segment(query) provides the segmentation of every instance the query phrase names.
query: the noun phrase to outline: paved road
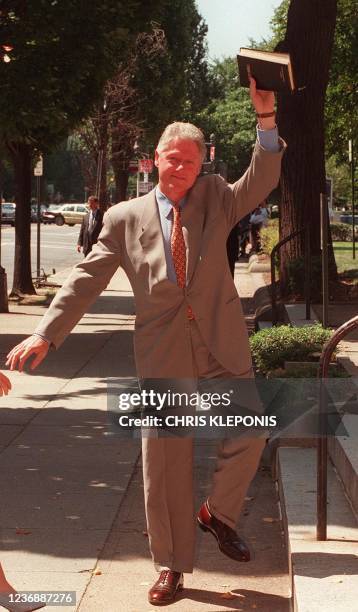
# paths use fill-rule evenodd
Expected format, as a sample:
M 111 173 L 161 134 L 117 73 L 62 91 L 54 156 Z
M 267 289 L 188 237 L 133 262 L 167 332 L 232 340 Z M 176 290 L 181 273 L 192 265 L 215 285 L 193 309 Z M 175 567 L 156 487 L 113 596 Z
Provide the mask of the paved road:
M 65 225 L 61 227 L 53 225 L 41 225 L 41 266 L 47 274 L 52 272 L 53 267 L 58 272 L 63 269 L 72 266 L 82 259 L 82 255 L 78 254 L 76 248 L 77 240 L 80 226 L 69 227 Z M 9 289 L 11 286 L 13 275 L 14 244 L 15 240 L 15 229 L 4 225 L 1 230 L 1 264 L 5 269 L 7 276 Z M 36 277 L 36 264 L 37 226 L 33 223 L 31 227 L 32 276 Z

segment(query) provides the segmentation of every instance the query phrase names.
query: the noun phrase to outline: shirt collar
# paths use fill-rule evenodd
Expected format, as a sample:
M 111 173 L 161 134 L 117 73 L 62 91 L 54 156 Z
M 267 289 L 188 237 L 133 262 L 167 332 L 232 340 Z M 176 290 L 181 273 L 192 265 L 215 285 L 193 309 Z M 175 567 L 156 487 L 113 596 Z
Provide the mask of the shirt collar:
M 169 220 L 174 204 L 165 194 L 163 194 L 160 190 L 158 185 L 156 188 L 156 197 L 161 213 Z M 179 202 L 179 207 L 181 210 L 184 206 L 186 201 L 186 195 Z

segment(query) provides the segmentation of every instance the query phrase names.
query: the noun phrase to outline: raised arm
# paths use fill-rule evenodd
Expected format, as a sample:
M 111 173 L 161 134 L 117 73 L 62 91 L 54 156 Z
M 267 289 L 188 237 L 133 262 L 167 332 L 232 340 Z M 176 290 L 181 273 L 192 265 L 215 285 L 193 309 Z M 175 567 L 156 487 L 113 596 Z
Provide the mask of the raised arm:
M 224 197 L 224 210 L 228 220 L 229 228 L 233 227 L 237 222 L 263 201 L 278 184 L 281 171 L 281 159 L 286 145 L 282 139 L 278 137 L 276 125 L 274 108 L 275 100 L 274 93 L 265 91 L 257 90 L 255 80 L 250 77 L 250 97 L 255 110 L 258 122 L 258 134 L 249 168 L 240 179 L 231 185 L 226 185 Z

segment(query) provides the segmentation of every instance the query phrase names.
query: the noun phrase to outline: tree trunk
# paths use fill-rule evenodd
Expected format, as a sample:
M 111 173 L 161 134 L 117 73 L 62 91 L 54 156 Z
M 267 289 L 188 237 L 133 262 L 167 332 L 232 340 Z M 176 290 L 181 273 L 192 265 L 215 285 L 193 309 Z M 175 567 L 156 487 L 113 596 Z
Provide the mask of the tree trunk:
M 115 202 L 117 203 L 123 201 L 127 199 L 127 191 L 129 176 L 128 169 L 120 168 L 113 166 L 115 181 L 116 190 L 115 193 Z M 123 166 L 123 163 L 120 165 Z
M 31 145 L 20 143 L 9 143 L 8 147 L 14 167 L 15 178 L 16 198 L 15 239 L 14 271 L 13 284 L 10 296 L 17 296 L 25 294 L 36 294 L 32 281 L 31 266 L 31 251 L 30 247 L 31 239 L 31 210 L 30 206 L 31 198 L 32 158 L 33 151 Z
M 107 166 L 108 162 L 107 155 L 107 143 L 103 150 L 101 161 L 98 163 L 102 166 L 99 171 L 100 173 L 98 189 L 98 193 L 100 208 L 104 213 L 107 210 L 109 202 L 108 203 L 107 184 Z
M 285 39 L 278 45 L 277 50 L 291 53 L 297 91 L 293 95 L 281 93 L 278 97 L 278 114 L 277 118 L 280 134 L 287 143 L 288 147 L 283 162 L 281 181 L 282 197 L 280 213 L 280 239 L 309 224 L 311 232 L 311 252 L 313 258 L 320 256 L 320 192 L 325 193 L 325 182 L 324 105 L 334 36 L 337 6 L 337 0 L 292 0 L 288 12 L 287 29 Z M 281 290 L 283 294 L 289 293 L 289 263 L 305 256 L 304 232 L 290 241 L 281 250 L 281 263 L 280 276 Z M 336 277 L 337 273 L 332 247 L 331 248 L 331 278 Z

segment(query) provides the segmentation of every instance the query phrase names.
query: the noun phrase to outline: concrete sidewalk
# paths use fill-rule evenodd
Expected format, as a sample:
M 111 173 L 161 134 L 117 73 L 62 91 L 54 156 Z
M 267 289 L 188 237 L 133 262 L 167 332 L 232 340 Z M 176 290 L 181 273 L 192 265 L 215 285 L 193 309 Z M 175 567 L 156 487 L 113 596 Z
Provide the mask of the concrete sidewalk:
M 122 440 L 108 433 L 106 418 L 106 377 L 111 376 L 133 377 L 135 372 L 132 350 L 133 300 L 125 277 L 119 274 L 76 328 L 74 332 L 58 352 L 51 352 L 36 374 L 10 373 L 13 390 L 7 398 L 1 398 L 0 428 L 0 483 L 3 502 L 0 513 L 2 547 L 1 560 L 8 579 L 21 590 L 75 590 L 79 596 L 84 591 L 127 488 L 140 452 L 139 442 Z M 9 349 L 32 332 L 45 309 L 39 306 L 11 305 L 11 313 L 2 316 L 2 327 L 1 356 L 5 356 Z
M 13 390 L 7 398 L 0 398 L 0 482 L 3 499 L 0 514 L 2 548 L 1 561 L 8 578 L 18 590 L 45 591 L 77 591 L 77 605 L 65 607 L 69 612 L 114 611 L 140 612 L 155 609 L 147 603 L 147 591 L 155 578 L 147 543 L 142 486 L 139 440 L 122 438 L 110 432 L 106 420 L 106 379 L 113 376 L 132 381 L 135 374 L 132 344 L 134 313 L 132 294 L 125 275 L 118 271 L 110 284 L 59 350 L 52 352 L 34 375 L 10 373 Z M 267 465 L 263 462 L 249 492 L 239 529 L 255 551 L 254 560 L 247 564 L 237 564 L 218 553 L 216 543 L 210 535 L 198 533 L 197 568 L 192 576 L 186 577 L 186 589 L 171 609 L 200 612 L 256 609 L 265 612 L 287 612 L 289 608 L 289 585 L 285 547 L 276 493 Z M 10 348 L 32 332 L 45 310 L 43 306 L 24 306 L 11 304 L 11 313 L 1 316 L 3 333 L 0 347 L 2 360 Z M 196 477 L 197 506 L 206 498 L 215 461 L 215 443 L 203 441 L 197 446 Z M 249 299 L 254 289 L 243 268 L 237 278 L 243 297 Z M 66 271 L 53 279 L 60 283 L 68 275 Z

